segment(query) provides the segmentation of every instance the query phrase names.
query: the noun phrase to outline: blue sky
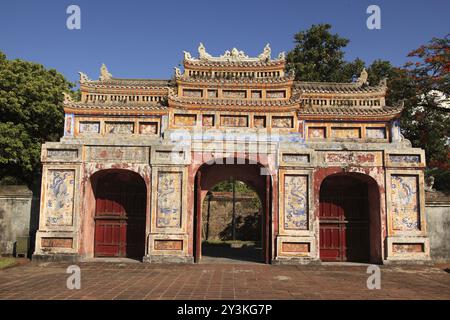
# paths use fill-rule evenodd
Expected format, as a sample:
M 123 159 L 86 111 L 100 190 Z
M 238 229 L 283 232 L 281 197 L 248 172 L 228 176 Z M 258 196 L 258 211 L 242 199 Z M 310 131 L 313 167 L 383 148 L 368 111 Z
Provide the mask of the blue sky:
M 78 71 L 83 71 L 96 80 L 100 66 L 104 61 L 114 77 L 153 78 L 170 78 L 174 67 L 181 63 L 183 49 L 196 55 L 198 43 L 203 42 L 208 52 L 214 55 L 222 54 L 225 50 L 236 47 L 252 56 L 260 53 L 267 42 L 271 44 L 273 57 L 281 51 L 287 51 L 293 48 L 293 35 L 300 30 L 319 23 L 331 23 L 333 31 L 351 40 L 346 50 L 346 59 L 351 60 L 358 57 L 369 63 L 378 58 L 389 60 L 396 65 L 402 65 L 406 60 L 407 53 L 435 37 L 442 37 L 450 32 L 450 0 L 406 1 L 324 0 L 296 1 L 280 0 L 276 1 L 234 0 L 143 1 L 133 0 L 122 1 L 46 0 L 36 1 L 12 0 L 2 0 L 0 6 L 0 49 L 11 59 L 19 58 L 41 63 L 50 68 L 55 68 L 72 81 L 78 80 Z M 72 3 L 81 7 L 81 30 L 67 30 L 66 25 L 66 9 Z M 372 3 L 381 7 L 381 30 L 370 30 L 366 28 L 366 9 Z

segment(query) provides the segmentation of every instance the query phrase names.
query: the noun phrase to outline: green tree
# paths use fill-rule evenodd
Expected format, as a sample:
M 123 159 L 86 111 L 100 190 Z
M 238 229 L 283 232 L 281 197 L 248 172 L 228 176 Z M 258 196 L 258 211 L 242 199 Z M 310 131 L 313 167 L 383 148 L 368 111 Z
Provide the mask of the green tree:
M 346 82 L 351 81 L 358 76 L 364 67 L 364 62 L 358 58 L 353 62 L 346 62 L 344 59 L 344 49 L 350 41 L 337 35 L 330 33 L 331 25 L 327 24 L 320 24 L 318 25 L 313 25 L 307 30 L 298 32 L 294 36 L 295 47 L 287 55 L 287 70 L 294 70 L 296 80 L 309 81 Z
M 63 92 L 69 92 L 74 85 L 66 80 L 60 73 L 53 69 L 47 70 L 40 64 L 19 60 L 8 60 L 5 54 L 0 52 L 0 181 L 25 182 L 32 188 L 40 174 L 40 156 L 41 144 L 46 141 L 57 141 L 62 134 L 64 118 L 63 105 Z

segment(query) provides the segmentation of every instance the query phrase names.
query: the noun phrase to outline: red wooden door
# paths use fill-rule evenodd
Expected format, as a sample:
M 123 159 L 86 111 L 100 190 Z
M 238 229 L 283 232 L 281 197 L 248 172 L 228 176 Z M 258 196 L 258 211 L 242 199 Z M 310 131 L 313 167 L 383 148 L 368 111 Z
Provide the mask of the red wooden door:
M 369 260 L 369 226 L 368 203 L 368 194 L 367 185 L 363 182 L 351 177 L 341 176 L 327 178 L 322 184 L 320 194 L 320 210 L 319 215 L 320 231 L 319 235 L 320 239 L 320 257 L 322 261 L 354 261 L 365 262 Z
M 141 182 L 134 177 L 125 181 L 119 176 L 110 174 L 100 179 L 97 185 L 96 200 L 95 229 L 95 256 L 100 257 L 119 257 L 142 258 L 144 254 L 145 246 L 145 208 L 146 204 L 145 187 Z

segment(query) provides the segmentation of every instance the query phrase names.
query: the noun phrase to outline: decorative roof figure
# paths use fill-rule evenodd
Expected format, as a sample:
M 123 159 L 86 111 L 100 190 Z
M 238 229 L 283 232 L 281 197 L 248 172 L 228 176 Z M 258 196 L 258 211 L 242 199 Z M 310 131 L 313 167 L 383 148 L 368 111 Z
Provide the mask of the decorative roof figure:
M 82 72 L 78 72 L 80 76 L 80 81 L 79 79 L 80 84 L 81 84 L 91 81 L 86 74 Z
M 365 68 L 363 68 L 360 75 L 357 80 L 356 83 L 361 86 L 367 84 L 368 84 L 368 74 Z
M 182 74 L 180 68 L 176 67 L 174 67 L 175 73 L 175 77 L 178 78 L 182 76 Z
M 271 56 L 271 50 L 270 45 L 271 44 L 267 43 L 263 50 L 263 52 L 258 56 L 259 60 L 263 61 L 267 61 L 270 60 Z
M 112 78 L 112 74 L 110 73 L 109 72 L 105 64 L 103 63 L 100 69 L 100 75 L 99 79 L 100 81 L 109 80 Z

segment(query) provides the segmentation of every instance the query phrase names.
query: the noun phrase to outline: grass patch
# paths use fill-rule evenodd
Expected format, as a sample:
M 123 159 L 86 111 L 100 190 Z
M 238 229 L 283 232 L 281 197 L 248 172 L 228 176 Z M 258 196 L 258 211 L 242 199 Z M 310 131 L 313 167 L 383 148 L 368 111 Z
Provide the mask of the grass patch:
M 0 257 L 0 270 L 14 265 L 16 264 L 16 260 L 14 258 L 6 257 Z

